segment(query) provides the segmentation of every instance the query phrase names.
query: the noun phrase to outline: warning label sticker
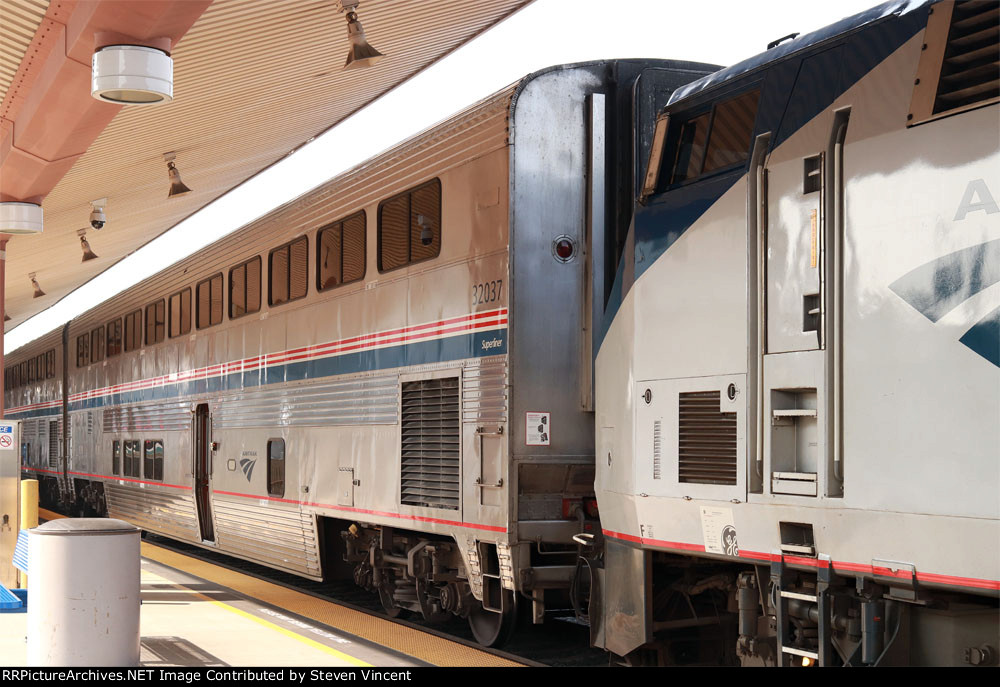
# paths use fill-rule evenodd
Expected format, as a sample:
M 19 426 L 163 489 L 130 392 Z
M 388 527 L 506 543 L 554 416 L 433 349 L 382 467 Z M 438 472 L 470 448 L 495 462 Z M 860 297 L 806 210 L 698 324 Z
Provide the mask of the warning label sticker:
M 551 434 L 550 412 L 532 412 L 530 411 L 526 413 L 526 445 L 531 446 L 550 446 Z
M 739 555 L 735 524 L 732 513 L 732 509 L 717 507 L 703 507 L 701 509 L 701 516 L 704 544 L 706 552 L 735 556 Z

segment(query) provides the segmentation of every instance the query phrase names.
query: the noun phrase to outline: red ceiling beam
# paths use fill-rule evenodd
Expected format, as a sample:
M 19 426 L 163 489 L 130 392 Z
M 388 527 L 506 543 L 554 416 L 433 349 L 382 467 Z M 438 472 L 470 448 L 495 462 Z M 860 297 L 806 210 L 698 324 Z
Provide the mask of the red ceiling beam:
M 41 202 L 112 120 L 122 106 L 96 100 L 90 96 L 91 56 L 95 48 L 118 43 L 147 45 L 171 51 L 212 2 L 208 0 L 52 0 L 0 107 L 0 200 Z

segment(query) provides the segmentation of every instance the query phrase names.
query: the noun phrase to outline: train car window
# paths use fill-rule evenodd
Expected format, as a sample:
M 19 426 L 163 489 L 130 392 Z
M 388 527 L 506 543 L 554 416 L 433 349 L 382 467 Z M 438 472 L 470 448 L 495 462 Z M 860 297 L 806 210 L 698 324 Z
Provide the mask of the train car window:
M 89 351 L 90 343 L 90 339 L 89 335 L 85 334 L 77 337 L 77 347 L 76 364 L 78 368 L 84 367 L 88 365 L 90 360 L 90 355 Z
M 112 475 L 119 475 L 121 466 L 121 442 L 118 440 L 114 440 L 112 448 Z
M 46 352 L 46 378 L 50 379 L 55 377 L 55 350 L 53 349 Z
M 107 323 L 106 327 L 107 335 L 107 357 L 109 358 L 117 355 L 122 352 L 122 318 L 118 318 Z
M 366 213 L 362 211 L 347 218 L 332 223 L 320 229 L 317 233 L 317 290 L 322 291 L 363 279 L 365 275 L 366 259 Z
M 283 497 L 285 488 L 285 444 L 283 439 L 272 439 L 267 442 L 268 464 L 268 494 L 277 497 Z
M 124 443 L 124 476 L 129 477 L 140 477 L 140 440 L 126 440 Z
M 260 311 L 261 300 L 260 295 L 261 259 L 259 256 L 231 269 L 229 275 L 229 318 L 233 319 Z
M 198 330 L 221 323 L 223 314 L 223 275 L 220 273 L 198 283 L 196 291 L 197 303 L 197 310 L 196 321 Z
M 687 179 L 697 177 L 700 173 L 703 162 L 705 149 L 705 143 L 707 139 L 710 113 L 706 113 L 681 124 L 678 139 L 676 160 L 671 179 L 671 183 L 677 183 Z
M 156 481 L 163 481 L 163 457 L 164 453 L 162 440 L 147 440 L 144 442 L 143 471 L 144 478 Z
M 165 337 L 165 302 L 163 298 L 146 306 L 145 311 L 145 345 L 149 346 L 162 342 Z
M 441 246 L 441 186 L 438 178 L 380 203 L 378 210 L 378 236 L 379 272 L 385 272 L 420 261 L 433 258 L 439 255 Z
M 25 361 L 20 364 L 20 376 L 22 385 L 26 385 L 30 383 L 28 373 L 28 363 Z
M 273 250 L 269 253 L 269 305 L 277 305 L 302 298 L 307 295 L 308 245 L 308 239 L 305 235 L 287 244 Z
M 124 327 L 124 350 L 127 352 L 140 348 L 142 344 L 142 314 L 141 310 L 137 310 L 125 316 Z
M 36 359 L 36 381 L 42 381 L 46 379 L 46 353 L 41 353 Z
M 94 363 L 102 361 L 105 356 L 105 330 L 103 325 L 96 328 L 91 331 L 90 350 L 90 361 Z
M 191 289 L 187 288 L 174 294 L 169 297 L 169 337 L 172 338 L 190 333 L 191 327 Z
M 707 173 L 735 165 L 744 163 L 748 157 L 759 97 L 759 91 L 754 90 L 717 105 L 709 137 L 704 167 L 701 173 Z
M 759 89 L 755 89 L 715 104 L 709 112 L 702 111 L 679 116 L 676 122 L 671 123 L 668 135 L 668 152 L 662 158 L 664 167 L 659 176 L 662 181 L 661 192 L 667 186 L 693 180 L 705 175 L 744 164 L 749 155 L 751 141 L 760 95 Z

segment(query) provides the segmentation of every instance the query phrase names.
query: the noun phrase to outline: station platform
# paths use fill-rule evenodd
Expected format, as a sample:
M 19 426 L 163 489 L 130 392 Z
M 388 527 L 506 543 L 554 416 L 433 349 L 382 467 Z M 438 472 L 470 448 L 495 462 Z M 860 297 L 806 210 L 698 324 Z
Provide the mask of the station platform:
M 141 547 L 141 666 L 150 668 L 181 667 L 267 666 L 284 667 L 308 666 L 357 668 L 370 667 L 399 668 L 437 666 L 516 667 L 523 662 L 367 613 L 143 542 Z M 0 666 L 17 667 L 26 666 L 27 613 L 7 613 L 0 616 Z

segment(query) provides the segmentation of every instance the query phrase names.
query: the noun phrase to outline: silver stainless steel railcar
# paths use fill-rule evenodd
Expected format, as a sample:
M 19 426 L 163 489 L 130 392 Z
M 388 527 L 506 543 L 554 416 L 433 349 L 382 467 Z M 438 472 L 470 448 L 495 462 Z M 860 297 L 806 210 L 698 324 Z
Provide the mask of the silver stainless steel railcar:
M 530 600 L 536 623 L 542 620 L 547 596 L 566 592 L 577 566 L 573 535 L 598 528 L 593 502 L 592 294 L 610 289 L 604 255 L 623 241 L 656 115 L 673 89 L 716 68 L 695 63 L 628 60 L 553 68 L 538 73 L 320 187 L 82 315 L 57 332 L 8 356 L 7 416 L 25 420 L 25 470 L 47 481 L 48 490 L 153 531 L 309 577 L 344 574 L 379 592 L 387 612 L 409 609 L 430 617 L 466 615 L 481 643 L 498 643 L 511 628 L 519 598 Z M 51 348 L 59 361 L 40 375 L 34 362 Z
M 996 665 L 1000 640 L 1000 420 L 1000 83 L 997 2 L 891 2 L 790 42 L 677 90 L 659 119 L 644 188 L 610 296 L 596 362 L 597 493 L 606 548 L 592 563 L 599 581 L 590 612 L 595 643 L 631 660 L 660 662 L 723 660 L 788 665 L 937 664 Z

